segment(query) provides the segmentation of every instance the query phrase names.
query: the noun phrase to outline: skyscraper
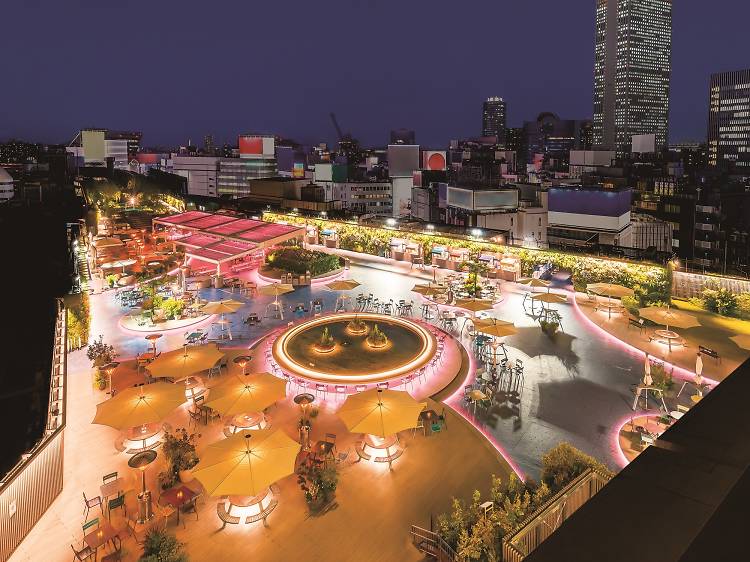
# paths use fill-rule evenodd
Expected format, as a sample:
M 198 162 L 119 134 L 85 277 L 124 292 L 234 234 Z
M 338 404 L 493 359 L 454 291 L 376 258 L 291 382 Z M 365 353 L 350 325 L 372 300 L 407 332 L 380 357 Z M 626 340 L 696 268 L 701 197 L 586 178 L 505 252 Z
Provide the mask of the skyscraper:
M 708 165 L 725 167 L 729 170 L 744 173 L 750 173 L 750 69 L 720 73 L 711 75 L 709 99 L 708 136 Z
M 656 149 L 664 148 L 667 144 L 671 60 L 672 0 L 597 0 L 594 83 L 594 146 L 603 149 L 614 149 L 620 154 L 630 152 L 632 136 L 642 134 L 656 134 Z
M 498 138 L 498 143 L 503 143 L 505 139 L 506 117 L 506 103 L 501 97 L 489 97 L 483 104 L 482 135 L 486 137 L 495 136 Z

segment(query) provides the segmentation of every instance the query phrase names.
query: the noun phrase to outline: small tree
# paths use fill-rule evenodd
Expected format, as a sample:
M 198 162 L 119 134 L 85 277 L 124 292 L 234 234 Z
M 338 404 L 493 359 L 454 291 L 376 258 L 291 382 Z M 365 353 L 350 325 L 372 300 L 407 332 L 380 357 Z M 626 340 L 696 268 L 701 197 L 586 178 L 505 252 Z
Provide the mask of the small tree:
M 542 456 L 542 467 L 541 478 L 552 490 L 557 491 L 566 485 L 588 468 L 592 468 L 606 474 L 612 474 L 607 468 L 593 457 L 582 452 L 566 442 L 562 442 Z
M 188 562 L 188 555 L 183 551 L 183 544 L 178 541 L 174 535 L 155 529 L 151 529 L 148 533 L 145 540 L 143 550 L 143 554 L 140 558 L 140 562 Z
M 96 367 L 100 367 L 112 362 L 118 355 L 115 351 L 113 346 L 103 342 L 103 335 L 100 335 L 98 339 L 93 340 L 88 346 L 87 351 L 87 358 L 92 362 L 92 366 Z
M 189 434 L 185 428 L 178 428 L 173 434 L 165 430 L 162 448 L 167 464 L 167 469 L 159 474 L 159 479 L 163 488 L 169 487 L 175 483 L 178 477 L 180 471 L 189 470 L 198 464 L 199 459 L 196 453 L 195 444 L 196 439 L 201 436 L 198 434 Z

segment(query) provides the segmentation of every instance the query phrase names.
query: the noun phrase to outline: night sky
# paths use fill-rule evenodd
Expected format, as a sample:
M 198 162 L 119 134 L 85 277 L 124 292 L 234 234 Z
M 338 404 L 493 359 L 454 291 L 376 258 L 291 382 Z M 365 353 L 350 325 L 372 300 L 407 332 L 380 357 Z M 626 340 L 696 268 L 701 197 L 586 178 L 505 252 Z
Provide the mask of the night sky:
M 430 0 L 360 0 L 308 1 L 253 0 L 226 2 L 203 0 L 131 2 L 2 0 L 0 107 L 0 139 L 15 137 L 44 142 L 67 142 L 82 126 L 143 130 L 145 145 L 198 143 L 210 132 L 218 142 L 234 141 L 238 132 L 273 132 L 307 143 L 336 139 L 328 114 L 334 110 L 342 127 L 368 145 L 385 145 L 390 128 L 413 128 L 422 145 L 441 147 L 451 139 L 479 135 L 482 99 L 497 94 L 508 100 L 509 125 L 518 125 L 546 110 L 567 118 L 591 118 L 595 0 Z M 709 73 L 750 67 L 750 44 L 747 39 L 750 3 L 740 0 L 675 0 L 670 140 L 704 139 Z

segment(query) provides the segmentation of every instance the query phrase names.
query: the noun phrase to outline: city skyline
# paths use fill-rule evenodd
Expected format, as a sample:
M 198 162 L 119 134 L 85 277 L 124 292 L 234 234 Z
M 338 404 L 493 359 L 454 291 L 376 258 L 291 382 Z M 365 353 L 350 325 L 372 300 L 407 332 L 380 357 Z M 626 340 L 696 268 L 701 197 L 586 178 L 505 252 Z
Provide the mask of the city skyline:
M 544 0 L 531 5 L 463 6 L 459 11 L 442 2 L 433 3 L 429 24 L 420 7 L 380 2 L 376 11 L 368 2 L 340 3 L 327 9 L 293 2 L 284 6 L 236 7 L 236 18 L 226 19 L 226 10 L 195 19 L 196 3 L 182 3 L 180 12 L 163 5 L 149 8 L 149 19 L 102 5 L 90 10 L 74 10 L 49 3 L 44 20 L 25 3 L 5 7 L 11 25 L 1 40 L 12 53 L 14 44 L 25 46 L 5 67 L 11 77 L 3 95 L 12 110 L 0 126 L 0 139 L 15 137 L 43 142 L 67 142 L 82 126 L 143 130 L 145 145 L 200 144 L 205 134 L 212 134 L 218 143 L 235 141 L 238 133 L 250 130 L 276 133 L 306 143 L 337 140 L 327 114 L 335 111 L 344 129 L 367 145 L 385 145 L 391 128 L 415 129 L 418 143 L 439 148 L 451 139 L 478 136 L 482 102 L 489 96 L 502 96 L 508 103 L 508 126 L 517 126 L 546 110 L 569 119 L 592 118 L 595 2 L 566 5 Z M 698 3 L 678 3 L 674 9 L 673 67 L 670 115 L 670 141 L 706 140 L 708 87 L 711 73 L 746 68 L 745 56 L 732 41 L 741 35 L 742 10 L 750 14 L 750 8 L 719 0 L 710 14 Z M 434 56 L 403 57 L 403 50 L 417 44 L 423 53 L 434 44 Z M 730 6 L 736 16 L 725 22 L 711 16 Z M 276 21 L 284 21 L 283 27 L 246 25 L 248 21 Z M 496 21 L 534 21 L 534 25 L 496 26 Z M 210 76 L 228 76 L 218 83 L 200 76 L 210 67 Z M 360 38 L 383 32 L 383 40 L 362 42 Z M 456 46 L 456 39 L 467 42 L 472 57 Z M 498 44 L 503 51 L 517 50 L 517 57 L 498 56 Z M 50 55 L 51 51 L 65 52 L 64 63 Z M 248 68 L 256 64 L 256 72 L 237 72 L 237 65 Z M 500 71 L 476 72 L 487 67 L 497 66 Z M 451 38 L 450 42 L 435 43 L 435 37 Z M 353 45 L 342 52 L 341 42 Z

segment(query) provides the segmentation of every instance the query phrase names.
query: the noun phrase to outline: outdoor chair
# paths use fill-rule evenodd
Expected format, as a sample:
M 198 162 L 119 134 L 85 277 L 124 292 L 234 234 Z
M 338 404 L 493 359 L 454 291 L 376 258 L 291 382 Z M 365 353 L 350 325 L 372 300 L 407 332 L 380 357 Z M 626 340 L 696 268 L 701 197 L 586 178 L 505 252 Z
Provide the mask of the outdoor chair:
M 118 477 L 118 472 L 113 472 L 103 476 L 102 480 L 104 485 L 108 483 L 108 482 L 116 480 Z
M 345 397 L 346 393 L 346 386 L 344 385 L 335 385 L 335 392 L 338 396 L 339 394 Z
M 416 433 L 418 429 L 422 429 L 423 431 L 423 435 L 426 435 L 426 432 L 423 420 L 421 417 L 419 417 L 416 425 L 413 429 L 412 437 L 415 437 Z
M 116 498 L 108 501 L 108 518 L 111 519 L 112 510 L 118 508 L 122 508 L 124 514 L 127 516 L 127 510 L 125 504 L 125 498 L 124 494 L 120 493 Z
M 325 433 L 325 442 L 330 443 L 334 446 L 333 447 L 332 449 L 335 453 L 337 451 L 336 446 L 336 441 L 337 437 L 336 434 L 329 433 Z
M 100 522 L 98 517 L 93 519 L 82 524 L 82 530 L 85 536 L 90 530 L 91 530 L 95 528 L 99 528 Z
M 441 414 L 439 414 L 438 419 L 439 423 L 447 430 L 447 420 L 445 414 L 445 409 L 443 406 Z
M 323 397 L 324 401 L 327 397 L 327 394 L 328 388 L 326 384 L 318 383 L 316 383 L 315 387 L 315 391 L 316 397 L 320 391 L 323 395 Z
M 202 493 L 197 493 L 190 501 L 183 505 L 182 510 L 183 513 L 194 513 L 196 516 L 196 520 L 198 520 L 198 515 L 197 504 L 198 500 L 202 498 Z M 182 521 L 183 523 L 183 527 L 185 526 L 185 522 L 183 517 Z
M 83 492 L 83 496 L 85 505 L 84 519 L 87 519 L 89 511 L 92 507 L 99 506 L 101 512 L 103 513 L 102 501 L 101 496 L 96 496 L 91 498 L 87 498 L 85 492 Z
M 96 552 L 89 547 L 90 546 L 84 545 L 79 551 L 71 544 L 71 548 L 74 553 L 74 561 L 84 561 L 92 559 L 95 559 Z

